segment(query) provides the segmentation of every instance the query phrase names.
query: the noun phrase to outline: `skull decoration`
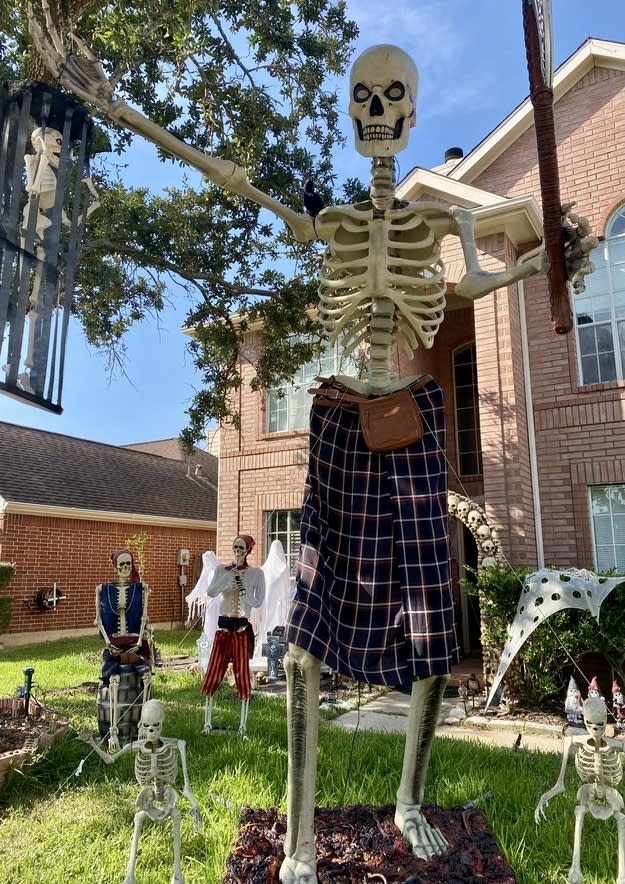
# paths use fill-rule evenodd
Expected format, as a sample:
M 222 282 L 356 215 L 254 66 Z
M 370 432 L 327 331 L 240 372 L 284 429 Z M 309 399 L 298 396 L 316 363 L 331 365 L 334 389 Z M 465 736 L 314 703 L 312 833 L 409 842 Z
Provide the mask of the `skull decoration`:
M 471 510 L 468 515 L 468 523 L 470 527 L 474 530 L 476 530 L 483 520 L 482 514 L 477 510 Z
M 378 157 L 393 156 L 407 147 L 410 130 L 416 123 L 416 101 L 418 82 L 418 73 L 413 61 L 404 51 L 393 45 L 381 44 L 369 48 L 358 57 L 352 67 L 350 77 L 350 102 L 348 110 L 354 126 L 356 150 L 364 157 Z
M 453 493 L 448 493 L 448 510 L 450 514 L 455 515 L 457 511 L 458 501 L 458 496 Z
M 470 505 L 468 500 L 464 499 L 460 499 L 457 508 L 458 516 L 461 520 L 466 523 L 470 509 Z

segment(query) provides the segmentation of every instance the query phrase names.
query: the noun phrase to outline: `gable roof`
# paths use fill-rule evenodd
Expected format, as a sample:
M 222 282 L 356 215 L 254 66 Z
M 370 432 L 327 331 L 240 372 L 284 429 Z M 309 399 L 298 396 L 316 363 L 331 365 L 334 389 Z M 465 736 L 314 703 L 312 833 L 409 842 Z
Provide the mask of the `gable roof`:
M 533 109 L 529 97 L 514 110 L 481 142 L 453 167 L 448 174 L 449 178 L 469 184 L 488 167 L 534 123 Z M 560 99 L 594 67 L 603 67 L 625 71 L 625 43 L 588 38 L 554 73 L 553 84 L 554 103 Z
M 200 476 L 188 475 L 188 465 L 184 461 L 7 423 L 0 421 L 0 508 L 12 512 L 48 512 L 77 518 L 108 519 L 162 523 L 194 523 L 194 527 L 215 527 L 217 496 L 214 484 Z

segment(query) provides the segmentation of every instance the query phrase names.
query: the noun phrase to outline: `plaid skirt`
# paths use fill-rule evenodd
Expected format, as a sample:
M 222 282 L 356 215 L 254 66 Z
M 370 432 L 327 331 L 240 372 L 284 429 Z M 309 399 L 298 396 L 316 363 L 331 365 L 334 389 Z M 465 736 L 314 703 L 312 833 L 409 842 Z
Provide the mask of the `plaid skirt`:
M 383 453 L 370 452 L 363 440 L 358 409 L 312 405 L 309 468 L 305 487 L 301 526 L 301 548 L 295 590 L 289 613 L 286 634 L 288 641 L 310 652 L 334 671 L 360 681 L 394 686 L 406 685 L 420 678 L 448 673 L 458 655 L 449 567 L 445 417 L 442 389 L 431 378 L 408 387 L 420 412 L 424 426 L 423 439 L 405 448 Z M 332 389 L 332 380 L 321 387 Z

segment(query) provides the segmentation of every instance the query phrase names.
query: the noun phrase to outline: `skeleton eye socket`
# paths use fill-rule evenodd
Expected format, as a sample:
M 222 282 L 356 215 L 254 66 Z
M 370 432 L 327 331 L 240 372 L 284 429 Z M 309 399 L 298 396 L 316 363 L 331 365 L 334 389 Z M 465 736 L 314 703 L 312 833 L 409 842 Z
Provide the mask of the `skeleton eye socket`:
M 385 97 L 392 101 L 398 101 L 404 98 L 405 93 L 405 89 L 402 83 L 395 81 L 387 88 L 384 92 Z
M 356 102 L 364 103 L 368 100 L 372 93 L 370 89 L 362 83 L 357 83 L 353 90 L 353 97 Z

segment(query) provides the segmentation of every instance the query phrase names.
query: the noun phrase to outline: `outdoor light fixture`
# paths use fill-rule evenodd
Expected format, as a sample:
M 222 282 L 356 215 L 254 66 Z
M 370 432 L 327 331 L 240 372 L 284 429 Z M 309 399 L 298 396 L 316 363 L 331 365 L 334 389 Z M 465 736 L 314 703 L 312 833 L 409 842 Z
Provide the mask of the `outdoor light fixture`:
M 88 170 L 93 122 L 79 102 L 46 83 L 25 81 L 0 86 L 0 392 L 60 414 L 66 344 L 80 241 L 86 219 L 99 203 Z

